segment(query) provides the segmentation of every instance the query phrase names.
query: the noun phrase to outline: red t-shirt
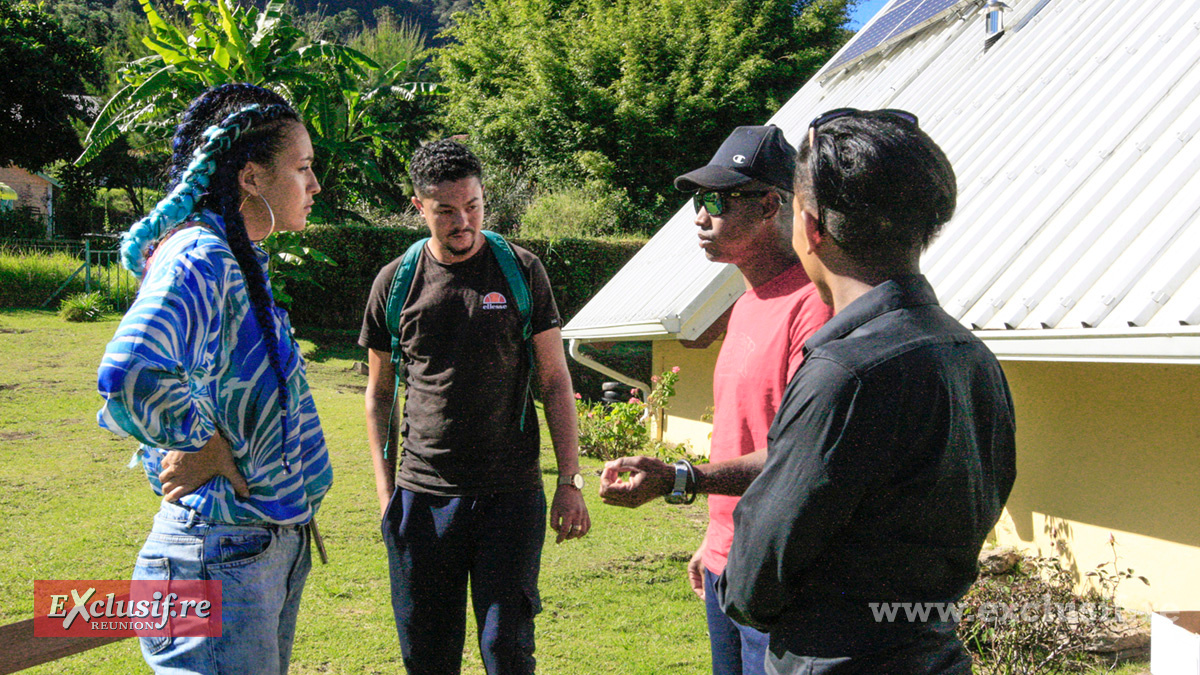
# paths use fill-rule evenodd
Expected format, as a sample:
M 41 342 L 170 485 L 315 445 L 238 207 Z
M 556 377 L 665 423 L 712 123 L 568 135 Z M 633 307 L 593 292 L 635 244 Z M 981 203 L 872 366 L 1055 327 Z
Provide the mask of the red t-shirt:
M 735 303 L 714 372 L 714 412 L 710 459 L 713 463 L 736 458 L 766 447 L 766 437 L 788 383 L 801 364 L 803 343 L 832 316 L 832 309 L 822 301 L 801 264 L 797 263 L 764 285 L 746 291 Z M 718 575 L 723 572 L 733 537 L 733 512 L 739 498 L 711 494 L 708 499 L 710 518 L 705 540 L 703 561 L 708 570 Z

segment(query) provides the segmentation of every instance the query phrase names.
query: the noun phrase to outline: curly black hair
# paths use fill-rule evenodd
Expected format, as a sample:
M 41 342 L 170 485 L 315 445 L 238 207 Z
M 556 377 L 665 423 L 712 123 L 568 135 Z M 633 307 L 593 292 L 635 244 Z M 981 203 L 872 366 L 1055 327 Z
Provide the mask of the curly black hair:
M 460 180 L 471 177 L 482 178 L 482 165 L 479 159 L 461 143 L 450 139 L 443 139 L 423 145 L 416 150 L 411 158 L 409 172 L 414 190 L 418 196 L 426 196 L 438 183 Z

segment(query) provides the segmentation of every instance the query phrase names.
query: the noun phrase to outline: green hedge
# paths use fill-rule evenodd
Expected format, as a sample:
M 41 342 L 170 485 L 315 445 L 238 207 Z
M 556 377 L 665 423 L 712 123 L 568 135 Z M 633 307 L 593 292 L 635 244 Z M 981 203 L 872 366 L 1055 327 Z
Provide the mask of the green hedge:
M 373 280 L 384 265 L 402 254 L 414 242 L 427 235 L 427 231 L 348 225 L 337 226 L 312 225 L 305 229 L 304 243 L 337 261 L 337 267 L 316 264 L 311 267 L 313 283 L 289 282 L 287 291 L 294 299 L 289 311 L 295 325 L 324 328 L 356 329 L 361 326 L 362 315 Z M 644 240 L 588 240 L 560 239 L 556 240 L 513 238 L 513 242 L 534 252 L 545 264 L 560 311 L 568 321 L 644 244 Z

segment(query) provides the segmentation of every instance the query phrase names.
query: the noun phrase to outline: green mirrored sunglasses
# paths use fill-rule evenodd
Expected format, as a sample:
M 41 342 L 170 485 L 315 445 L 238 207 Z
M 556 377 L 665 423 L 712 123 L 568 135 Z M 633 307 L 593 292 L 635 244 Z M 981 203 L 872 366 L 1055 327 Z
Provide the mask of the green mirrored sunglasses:
M 755 197 L 767 194 L 767 191 L 720 192 L 715 191 L 695 192 L 692 199 L 697 214 L 702 207 L 712 216 L 718 216 L 726 211 L 726 199 L 745 197 Z

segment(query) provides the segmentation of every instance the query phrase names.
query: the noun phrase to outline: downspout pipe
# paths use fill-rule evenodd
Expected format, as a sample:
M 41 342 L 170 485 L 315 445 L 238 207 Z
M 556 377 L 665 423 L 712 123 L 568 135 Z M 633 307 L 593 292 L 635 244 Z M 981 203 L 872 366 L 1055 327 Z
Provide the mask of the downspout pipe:
M 631 387 L 640 389 L 647 397 L 652 389 L 650 385 L 608 367 L 583 354 L 580 349 L 582 343 L 577 339 L 571 338 L 569 342 L 569 353 L 572 358 L 581 364 L 589 368 L 614 379 Z

